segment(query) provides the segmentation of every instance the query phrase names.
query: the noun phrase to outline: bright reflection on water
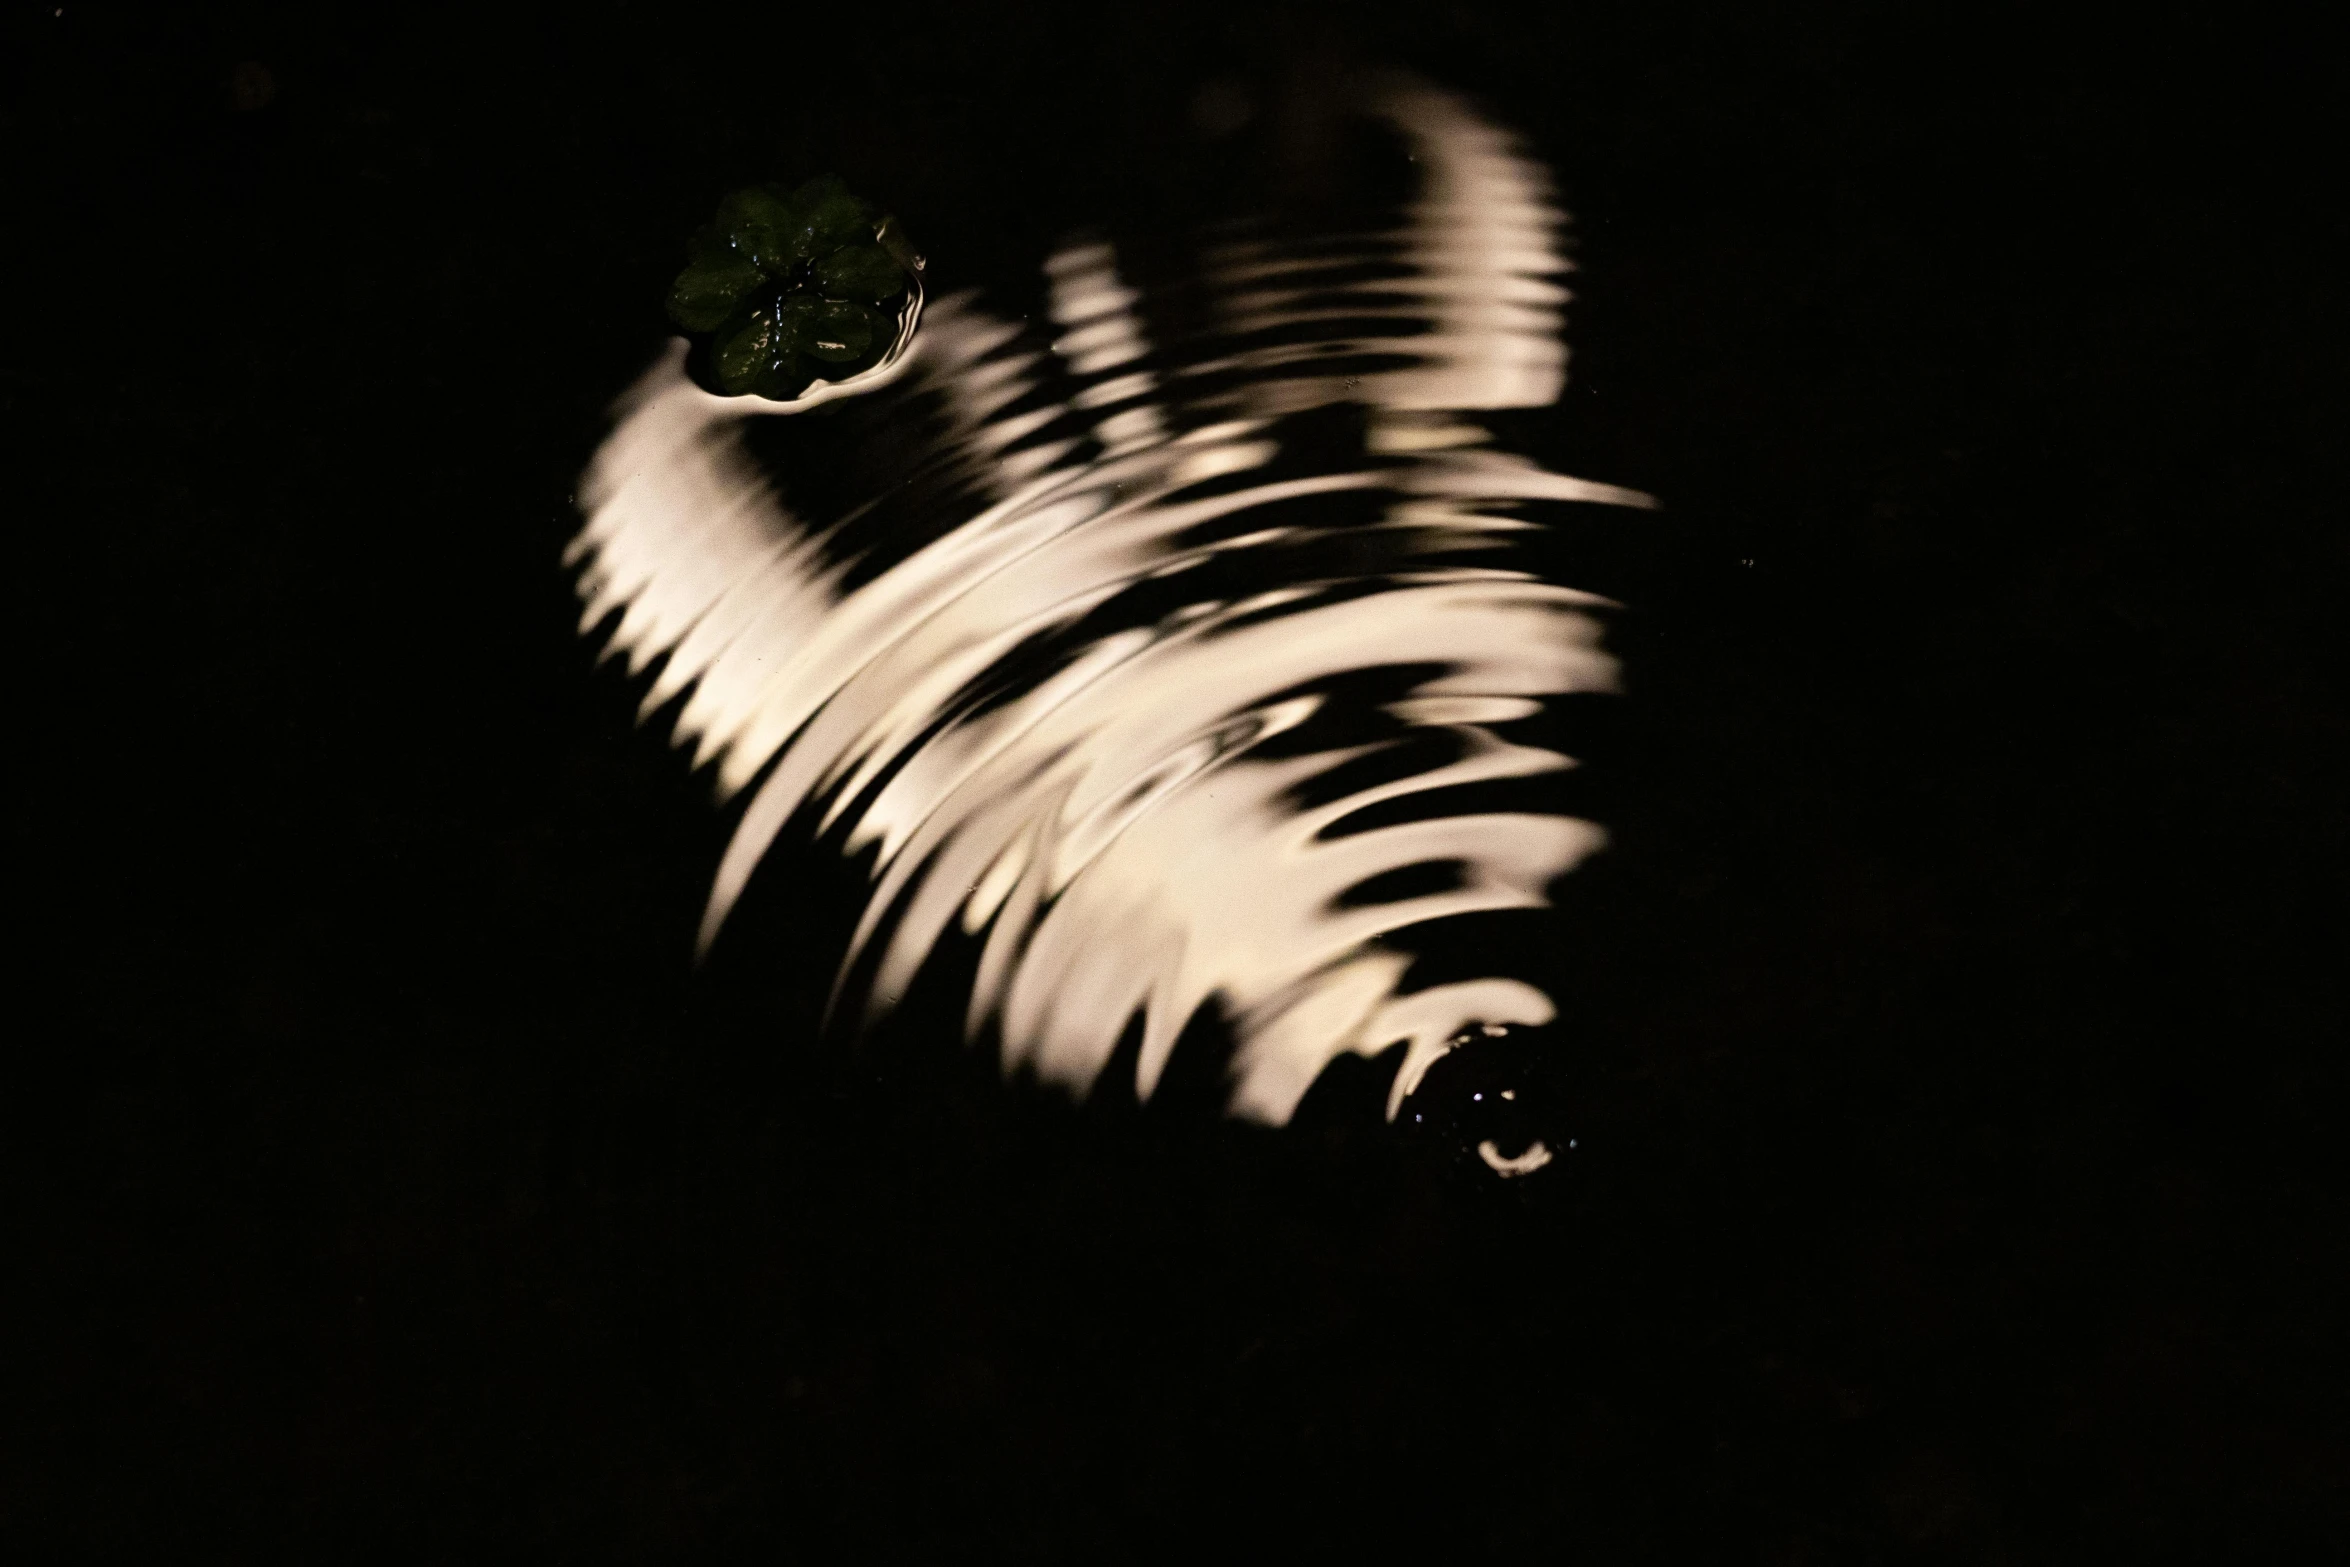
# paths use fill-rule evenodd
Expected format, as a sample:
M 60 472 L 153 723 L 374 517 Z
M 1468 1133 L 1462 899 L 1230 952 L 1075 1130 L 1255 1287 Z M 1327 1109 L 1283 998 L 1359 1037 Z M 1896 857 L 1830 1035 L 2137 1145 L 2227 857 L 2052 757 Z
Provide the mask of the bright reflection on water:
M 1640 494 L 1557 474 L 1494 447 L 1478 411 L 1552 405 L 1564 385 L 1560 227 L 1543 171 L 1448 94 L 1390 80 L 1360 90 L 1356 112 L 1401 134 L 1419 190 L 1383 224 L 1308 238 L 1268 226 L 1221 233 L 1196 277 L 1164 299 L 1139 297 L 1106 244 L 1070 244 L 1049 259 L 1050 325 L 1001 319 L 970 295 L 933 301 L 910 350 L 842 414 L 840 442 L 886 430 L 917 455 L 853 505 L 810 518 L 786 509 L 796 476 L 753 457 L 753 422 L 804 410 L 700 390 L 675 343 L 628 395 L 582 491 L 589 520 L 572 549 L 591 630 L 619 611 L 610 646 L 638 670 L 666 653 L 647 710 L 684 694 L 677 732 L 747 806 L 717 872 L 701 936 L 711 941 L 780 832 L 818 826 L 871 857 L 873 881 L 833 1003 L 868 1022 L 894 1006 L 932 953 L 959 932 L 980 948 L 966 1026 L 1000 1031 L 1004 1062 L 1085 1092 L 1133 1019 L 1144 1019 L 1135 1091 L 1147 1099 L 1194 1011 L 1215 996 L 1234 1030 L 1232 1112 L 1278 1125 L 1332 1060 L 1406 1043 L 1388 1114 L 1456 1042 L 1553 1020 L 1553 999 L 1522 977 L 1498 974 L 1399 993 L 1412 960 L 1407 928 L 1478 911 L 1542 907 L 1548 885 L 1605 842 L 1596 824 L 1545 809 L 1464 805 L 1576 765 L 1525 734 L 1548 700 L 1615 686 L 1593 595 L 1536 576 L 1523 547 L 1558 503 L 1651 504 Z M 1552 1150 L 1483 1143 L 1479 1157 L 1505 1176 L 1540 1169 Z

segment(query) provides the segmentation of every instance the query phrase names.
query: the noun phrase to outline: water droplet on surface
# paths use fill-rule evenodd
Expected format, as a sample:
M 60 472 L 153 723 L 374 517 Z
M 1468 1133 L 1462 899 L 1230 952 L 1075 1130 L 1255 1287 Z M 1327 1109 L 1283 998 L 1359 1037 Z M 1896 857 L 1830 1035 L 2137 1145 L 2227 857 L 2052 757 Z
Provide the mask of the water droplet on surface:
M 1490 1170 L 1505 1179 L 1530 1175 L 1549 1165 L 1553 1156 L 1545 1143 L 1536 1140 L 1516 1155 L 1504 1155 L 1493 1140 L 1479 1142 L 1477 1149 L 1478 1156 Z

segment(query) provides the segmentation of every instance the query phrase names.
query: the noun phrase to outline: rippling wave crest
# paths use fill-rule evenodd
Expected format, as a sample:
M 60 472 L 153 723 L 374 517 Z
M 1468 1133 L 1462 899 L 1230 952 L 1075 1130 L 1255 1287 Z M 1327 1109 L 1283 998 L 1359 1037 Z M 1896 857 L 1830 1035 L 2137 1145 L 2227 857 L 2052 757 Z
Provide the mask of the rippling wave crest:
M 869 1020 L 892 1008 L 936 949 L 961 932 L 979 951 L 966 1026 L 999 1033 L 1004 1064 L 1086 1091 L 1139 1015 L 1136 1093 L 1149 1097 L 1189 1019 L 1213 997 L 1231 1025 L 1233 1113 L 1281 1124 L 1330 1061 L 1407 1042 L 1388 1109 L 1465 1029 L 1550 1021 L 1552 1000 L 1522 978 L 1494 975 L 1405 992 L 1409 928 L 1477 911 L 1541 907 L 1550 884 L 1603 844 L 1601 828 L 1486 786 L 1553 776 L 1574 760 L 1525 737 L 1548 701 L 1615 685 L 1594 595 L 1542 579 L 1525 563 L 1527 538 L 1558 503 L 1650 504 L 1635 493 L 1550 472 L 1494 447 L 1477 411 L 1547 406 L 1564 386 L 1560 225 L 1542 169 L 1450 95 L 1396 80 L 1362 90 L 1357 112 L 1401 135 L 1419 188 L 1387 221 L 1305 239 L 1271 226 L 1221 231 L 1184 285 L 1141 297 L 1107 244 L 1072 244 L 1048 261 L 1050 323 L 999 319 L 969 295 L 934 301 L 906 358 L 853 413 L 905 460 L 874 492 L 818 521 L 792 514 L 793 474 L 753 456 L 753 426 L 798 409 L 701 391 L 676 343 L 630 393 L 582 491 L 588 521 L 572 549 L 590 630 L 618 617 L 609 646 L 638 670 L 660 663 L 646 710 L 683 696 L 676 732 L 746 806 L 718 870 L 701 935 L 707 946 L 782 831 L 811 821 L 870 858 L 873 880 L 834 999 L 837 1011 Z

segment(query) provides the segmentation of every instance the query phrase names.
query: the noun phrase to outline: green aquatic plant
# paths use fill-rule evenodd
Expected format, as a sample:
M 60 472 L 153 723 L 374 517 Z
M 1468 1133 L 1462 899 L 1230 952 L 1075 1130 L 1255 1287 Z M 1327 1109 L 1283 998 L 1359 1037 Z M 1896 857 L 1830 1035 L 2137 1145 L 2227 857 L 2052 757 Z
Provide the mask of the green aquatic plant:
M 715 220 L 694 234 L 666 305 L 672 322 L 698 339 L 703 371 L 725 392 L 786 400 L 798 397 L 818 378 L 837 381 L 878 365 L 896 337 L 914 275 L 920 265 L 893 217 L 878 217 L 835 176 L 823 175 L 790 190 L 773 184 L 737 189 L 721 200 Z

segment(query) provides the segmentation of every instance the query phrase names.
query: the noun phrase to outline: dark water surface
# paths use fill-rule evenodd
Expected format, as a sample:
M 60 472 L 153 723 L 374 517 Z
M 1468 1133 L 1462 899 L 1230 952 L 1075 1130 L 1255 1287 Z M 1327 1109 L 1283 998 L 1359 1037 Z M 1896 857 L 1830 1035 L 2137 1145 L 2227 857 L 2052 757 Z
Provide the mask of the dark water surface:
M 2345 736 L 2339 665 L 2342 222 L 2295 159 L 2328 140 L 2337 87 L 2306 38 L 2176 23 L 2125 38 L 1988 12 L 1935 21 L 1690 6 L 1561 10 L 1530 30 L 1499 8 L 893 10 L 823 22 L 614 5 L 511 22 L 223 8 L 30 7 L 6 23 L 15 317 L 0 368 L 31 665 L 18 832 L 36 923 L 9 1144 L 18 1323 L 6 1375 L 0 1528 L 89 1554 L 150 1559 L 200 1544 L 392 1558 L 799 1551 L 812 1558 L 1195 1557 L 1257 1546 L 1579 1560 L 2142 1561 L 2349 1547 L 2337 1183 Z M 1538 930 L 1495 927 L 1486 957 L 1538 974 L 1574 1027 L 1549 1071 L 1577 1162 L 1504 1187 L 1380 1127 L 1377 1086 L 1331 1078 L 1324 1112 L 1281 1132 L 1218 1120 L 1215 1074 L 1174 1069 L 1147 1106 L 1002 1078 L 919 1001 L 875 1051 L 818 1044 L 813 1023 L 853 920 L 859 872 L 813 852 L 755 884 L 706 969 L 690 959 L 729 821 L 616 667 L 596 667 L 558 560 L 611 403 L 654 355 L 682 239 L 732 185 L 831 169 L 905 218 L 939 294 L 979 286 L 1009 312 L 1044 310 L 1042 260 L 1080 230 L 1177 270 L 1185 225 L 1247 199 L 1310 215 L 1323 192 L 1235 158 L 1207 132 L 1349 63 L 1412 66 L 1524 134 L 1574 216 L 1565 398 L 1492 417 L 1509 449 L 1663 503 L 1574 540 L 1577 583 L 1631 606 L 1609 631 L 1627 697 L 1592 723 L 1589 810 L 1613 835 Z

